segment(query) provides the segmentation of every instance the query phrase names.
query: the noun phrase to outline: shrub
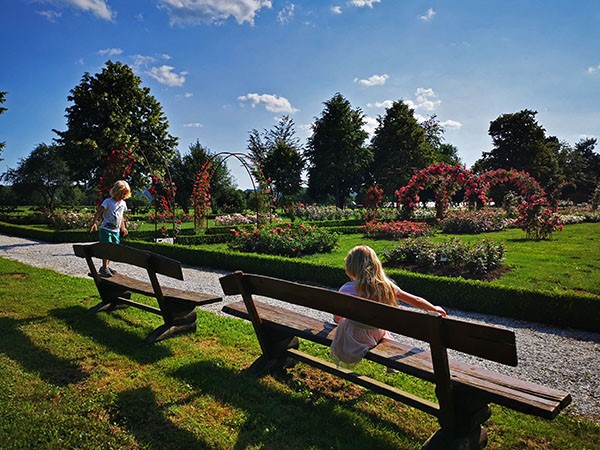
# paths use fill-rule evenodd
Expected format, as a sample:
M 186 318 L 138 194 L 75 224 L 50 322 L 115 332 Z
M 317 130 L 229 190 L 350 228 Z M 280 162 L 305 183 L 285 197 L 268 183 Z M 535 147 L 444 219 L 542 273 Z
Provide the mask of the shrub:
M 409 237 L 413 237 L 425 235 L 431 233 L 432 229 L 428 224 L 421 222 L 404 221 L 386 222 L 379 222 L 373 221 L 367 223 L 359 229 L 363 230 L 365 237 L 368 237 L 378 239 L 385 239 L 396 240 Z
M 353 214 L 353 210 L 349 209 L 343 209 L 333 206 L 326 206 L 308 205 L 300 204 L 295 210 L 295 216 L 303 220 L 313 221 L 328 220 L 337 220 L 350 218 Z
M 467 234 L 476 234 L 494 231 L 501 231 L 507 227 L 507 222 L 504 215 L 498 211 L 486 209 L 477 211 L 461 211 L 449 212 L 446 217 L 440 224 L 442 231 L 446 233 Z
M 52 212 L 48 216 L 51 228 L 59 230 L 66 230 L 82 228 L 90 227 L 93 220 L 93 214 L 89 213 L 71 212 Z
M 233 214 L 218 216 L 214 219 L 216 225 L 221 226 L 229 226 L 243 224 L 249 224 L 255 222 L 256 217 L 254 215 L 254 220 L 245 215 L 238 213 L 233 213 Z
M 294 257 L 317 253 L 326 253 L 331 251 L 337 246 L 338 234 L 313 226 L 300 223 L 295 225 L 287 222 L 278 226 L 267 225 L 251 230 L 231 230 L 234 236 L 233 240 L 228 243 L 229 248 L 245 252 L 252 252 L 275 255 L 289 256 Z
M 554 209 L 550 208 L 547 200 L 540 195 L 534 194 L 524 201 L 518 206 L 519 216 L 515 223 L 525 232 L 528 239 L 539 240 L 545 240 L 550 238 L 551 234 L 555 231 L 562 230 L 562 224 L 560 220 L 560 216 L 556 213 Z
M 419 271 L 438 275 L 455 276 L 462 276 L 466 278 L 479 278 L 500 266 L 503 260 L 505 251 L 503 245 L 485 239 L 471 244 L 463 243 L 457 238 L 444 242 L 436 243 L 422 237 L 407 240 L 401 243 L 398 247 L 382 252 L 382 258 L 387 266 L 395 267 L 412 266 Z

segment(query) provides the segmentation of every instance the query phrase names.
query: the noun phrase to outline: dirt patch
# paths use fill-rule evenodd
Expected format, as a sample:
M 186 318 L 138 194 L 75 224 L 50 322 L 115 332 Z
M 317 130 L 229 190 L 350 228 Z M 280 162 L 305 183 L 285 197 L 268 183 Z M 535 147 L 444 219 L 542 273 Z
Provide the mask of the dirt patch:
M 14 279 L 24 279 L 28 278 L 28 275 L 24 273 L 5 273 L 0 275 L 1 278 Z

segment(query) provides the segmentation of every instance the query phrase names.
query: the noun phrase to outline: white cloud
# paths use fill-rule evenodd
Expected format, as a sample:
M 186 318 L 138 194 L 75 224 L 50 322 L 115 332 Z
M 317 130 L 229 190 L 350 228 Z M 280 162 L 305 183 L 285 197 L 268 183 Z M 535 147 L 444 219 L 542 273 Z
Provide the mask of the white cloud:
M 53 4 L 59 7 L 64 5 L 73 7 L 77 9 L 92 13 L 95 16 L 101 19 L 111 21 L 115 19 L 116 15 L 108 6 L 105 0 L 41 0 L 45 2 Z
M 363 125 L 363 130 L 367 132 L 370 138 L 373 136 L 378 125 L 378 123 L 377 119 L 369 116 L 364 116 L 365 121 Z
M 380 0 L 351 0 L 346 3 L 349 5 L 357 7 L 367 7 L 372 8 L 374 3 L 379 3 L 382 1 Z
M 112 56 L 119 55 L 123 53 L 123 50 L 118 48 L 109 48 L 105 49 L 98 51 L 98 54 L 102 56 Z
M 193 123 L 189 123 L 183 124 L 183 127 L 188 128 L 202 128 L 204 125 L 202 123 L 196 122 L 191 122 Z
M 427 22 L 431 21 L 436 14 L 436 12 L 431 8 L 429 8 L 425 14 L 426 15 L 419 16 L 419 19 L 425 22 Z
M 394 103 L 393 100 L 386 100 L 382 102 L 369 103 L 368 102 L 367 107 L 372 108 L 383 108 L 387 109 L 391 107 L 393 104 Z
M 284 8 L 281 9 L 277 15 L 277 21 L 282 24 L 286 24 L 290 22 L 294 16 L 295 5 L 292 2 L 291 4 L 287 4 Z
M 164 65 L 157 67 L 152 67 L 148 73 L 149 75 L 160 83 L 172 87 L 178 87 L 182 86 L 185 82 L 185 76 L 188 72 L 182 72 L 178 74 L 173 71 L 174 67 L 166 65 Z
M 342 14 L 342 10 L 340 6 L 332 6 L 330 9 L 330 11 L 334 14 Z
M 266 94 L 250 93 L 246 95 L 238 97 L 238 101 L 244 102 L 248 101 L 251 102 L 253 108 L 260 104 L 264 104 L 267 111 L 278 113 L 293 113 L 298 111 L 299 109 L 293 108 L 289 100 L 284 97 L 280 97 L 276 95 Z
M 433 111 L 441 104 L 441 100 L 436 100 L 437 97 L 432 88 L 424 89 L 426 88 L 417 88 L 415 95 L 416 96 L 415 109 L 423 109 L 427 111 Z
M 382 75 L 374 75 L 370 77 L 367 79 L 361 79 L 355 78 L 354 80 L 355 84 L 357 82 L 362 85 L 368 87 L 385 84 L 385 83 L 389 77 L 386 73 Z
M 587 73 L 591 75 L 600 72 L 600 65 L 596 65 L 598 66 L 592 66 L 588 67 L 587 72 Z
M 183 94 L 184 98 L 189 98 L 193 97 L 194 94 L 189 92 L 186 92 Z
M 441 126 L 447 129 L 459 129 L 462 127 L 462 123 L 452 120 L 447 120 L 445 121 L 440 123 Z
M 171 25 L 192 25 L 202 23 L 211 23 L 220 24 L 232 16 L 240 24 L 247 22 L 252 25 L 254 24 L 254 19 L 259 10 L 263 8 L 271 8 L 273 3 L 269 0 L 159 0 L 159 8 L 166 10 L 169 16 Z
M 49 22 L 54 23 L 56 23 L 58 18 L 62 17 L 62 13 L 55 11 L 47 10 L 45 11 L 37 11 L 36 13 L 46 18 Z

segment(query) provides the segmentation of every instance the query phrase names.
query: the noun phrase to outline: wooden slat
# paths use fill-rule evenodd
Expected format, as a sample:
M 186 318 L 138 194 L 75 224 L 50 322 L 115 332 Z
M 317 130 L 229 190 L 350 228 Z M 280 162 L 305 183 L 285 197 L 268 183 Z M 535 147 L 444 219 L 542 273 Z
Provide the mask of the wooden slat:
M 523 412 L 546 418 L 553 418 L 572 401 L 568 393 L 533 383 L 520 380 L 471 365 L 450 360 L 451 382 L 483 392 L 490 401 Z M 335 334 L 336 327 L 331 324 L 297 313 L 288 309 L 256 301 L 255 304 L 264 324 L 271 327 L 323 345 L 330 346 Z M 430 352 L 415 348 L 399 342 L 386 340 L 367 353 L 365 358 L 431 382 L 434 381 L 433 369 Z M 223 306 L 223 312 L 245 319 L 249 318 L 243 301 Z

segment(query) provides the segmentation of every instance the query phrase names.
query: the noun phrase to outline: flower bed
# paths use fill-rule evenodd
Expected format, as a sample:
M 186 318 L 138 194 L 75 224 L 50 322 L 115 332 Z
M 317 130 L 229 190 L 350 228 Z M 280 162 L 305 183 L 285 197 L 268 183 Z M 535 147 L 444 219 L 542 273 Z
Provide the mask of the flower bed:
M 442 231 L 446 233 L 465 234 L 475 234 L 494 231 L 500 231 L 506 228 L 510 223 L 502 212 L 486 209 L 487 210 L 471 211 L 464 210 L 462 211 L 449 212 L 446 217 L 440 224 Z
M 426 235 L 432 232 L 431 226 L 423 222 L 402 221 L 386 222 L 381 222 L 374 221 L 366 223 L 363 227 L 359 227 L 363 232 L 365 236 L 370 238 L 396 240 L 409 237 L 413 237 Z
M 287 222 L 278 226 L 267 225 L 251 230 L 231 230 L 234 236 L 233 240 L 228 243 L 229 248 L 245 252 L 252 252 L 295 257 L 317 253 L 326 253 L 331 251 L 337 246 L 338 234 L 314 226 L 302 224 L 294 224 Z

